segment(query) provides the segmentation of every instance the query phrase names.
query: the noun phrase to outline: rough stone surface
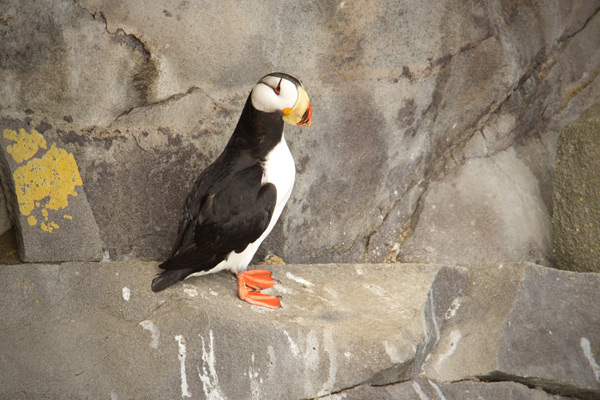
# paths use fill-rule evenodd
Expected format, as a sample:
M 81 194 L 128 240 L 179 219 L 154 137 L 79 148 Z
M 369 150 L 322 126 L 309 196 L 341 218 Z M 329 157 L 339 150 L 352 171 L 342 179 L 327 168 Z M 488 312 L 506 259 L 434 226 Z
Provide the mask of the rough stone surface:
M 585 49 L 596 46 L 593 42 L 600 32 L 600 22 L 596 13 L 577 30 L 561 37 L 553 46 L 548 46 L 537 54 L 512 91 L 494 112 L 484 119 L 467 140 L 449 151 L 450 155 L 445 162 L 446 175 L 440 180 L 431 182 L 434 189 L 425 193 L 409 223 L 400 229 L 395 252 L 400 260 L 428 259 L 432 262 L 443 262 L 449 257 L 457 256 L 461 260 L 481 260 L 480 255 L 489 251 L 488 260 L 531 261 L 551 266 L 553 257 L 549 236 L 548 222 L 552 208 L 552 195 L 556 142 L 562 128 L 575 119 L 588 107 L 598 101 L 598 91 L 600 84 L 597 79 L 600 61 L 598 54 L 586 59 L 584 69 L 591 68 L 587 74 L 569 64 Z M 473 209 L 473 197 L 468 193 L 459 196 L 461 189 L 451 188 L 448 197 L 435 188 L 453 186 L 461 176 L 465 178 L 473 163 L 480 167 L 483 187 L 474 190 L 475 194 L 493 195 L 500 187 L 505 189 L 501 197 L 508 198 L 515 207 L 509 211 L 500 198 L 490 202 L 487 198 L 475 206 L 481 212 L 467 216 L 467 209 Z M 426 239 L 432 230 L 436 230 L 436 224 L 452 220 L 457 212 L 465 215 L 458 225 L 463 227 L 473 220 L 479 229 L 489 223 L 485 239 L 472 237 L 468 230 L 453 228 L 454 235 L 448 234 L 445 243 L 431 243 Z M 508 13 L 509 17 L 498 26 L 506 36 L 516 39 L 519 27 L 514 21 L 531 17 L 531 8 L 524 14 Z M 503 218 L 514 218 L 523 213 L 525 219 L 536 222 L 537 227 L 520 225 L 522 229 L 516 232 L 514 226 L 501 228 L 507 222 Z M 433 204 L 454 204 L 454 208 L 435 212 L 437 218 L 431 218 L 433 212 L 422 205 L 426 202 Z M 532 47 L 521 40 L 520 45 L 513 44 L 506 47 L 508 54 L 532 51 Z M 516 165 L 504 169 L 507 175 L 498 169 L 502 161 L 513 158 Z M 511 232 L 524 241 L 510 244 Z M 412 243 L 403 240 L 402 234 L 414 235 Z M 507 248 L 499 249 L 497 243 L 504 243 Z M 533 41 L 544 41 L 540 36 Z M 427 214 L 423 219 L 420 210 Z M 480 247 L 475 251 L 472 245 Z M 487 187 L 488 193 L 481 192 Z
M 33 0 L 20 1 L 4 1 L 0 17 L 0 31 L 3 39 L 0 48 L 0 68 L 2 72 L 0 80 L 0 104 L 3 116 L 22 112 L 40 122 L 47 118 L 49 122 L 58 121 L 80 127 L 109 124 L 118 115 L 153 98 L 152 82 L 156 72 L 156 68 L 142 45 L 133 37 L 118 29 L 110 33 L 101 15 L 95 18 L 79 6 L 78 1 L 61 0 L 41 3 Z
M 1 235 L 8 231 L 12 226 L 12 222 L 9 215 L 8 210 L 8 204 L 5 197 L 3 187 L 1 183 L 1 175 L 0 178 L 0 235 Z
M 193 278 L 158 294 L 151 292 L 148 285 L 157 271 L 156 262 L 66 263 L 60 265 L 26 264 L 0 267 L 0 288 L 4 295 L 0 307 L 0 398 L 22 399 L 87 398 L 125 398 L 158 399 L 187 397 L 213 399 L 300 399 L 324 397 L 331 399 L 385 398 L 414 399 L 558 399 L 568 395 L 585 400 L 598 398 L 600 387 L 598 312 L 600 274 L 567 272 L 526 263 L 471 265 L 459 267 L 407 264 L 285 265 L 269 266 L 280 283 L 268 291 L 282 296 L 283 310 L 268 310 L 237 300 L 235 277 L 226 273 Z
M 507 180 L 496 168 L 501 157 L 518 158 L 522 198 L 514 210 L 525 210 L 535 202 L 535 220 L 548 220 L 554 170 L 554 150 L 559 131 L 600 98 L 598 71 L 600 67 L 600 0 L 588 0 L 509 3 L 501 1 L 433 2 L 354 1 L 319 4 L 303 0 L 284 6 L 274 0 L 261 3 L 226 0 L 217 4 L 92 0 L 54 0 L 46 2 L 8 0 L 0 12 L 0 115 L 33 124 L 49 124 L 46 133 L 76 157 L 105 248 L 112 259 L 137 258 L 162 259 L 169 251 L 182 201 L 199 171 L 215 158 L 233 129 L 248 91 L 260 76 L 278 69 L 300 76 L 308 89 L 315 113 L 311 129 L 289 129 L 286 135 L 299 169 L 295 190 L 279 225 L 264 244 L 260 256 L 275 252 L 288 262 L 372 262 L 423 259 L 440 262 L 458 252 L 467 261 L 479 261 L 487 250 L 492 260 L 504 255 L 512 261 L 524 260 L 547 263 L 552 257 L 544 226 L 526 238 L 530 246 L 515 246 L 507 253 L 495 247 L 513 233 L 503 218 L 491 218 L 490 234 L 477 252 L 461 251 L 465 237 L 450 237 L 455 246 L 436 244 L 436 258 L 423 246 L 403 247 L 410 235 L 425 237 L 435 220 L 420 217 L 424 202 L 444 201 L 427 187 L 454 181 L 468 160 L 479 160 L 490 184 L 506 188 Z M 468 209 L 472 198 L 458 196 L 455 208 Z M 488 210 L 493 216 L 505 209 L 494 206 Z
M 562 269 L 572 269 L 578 271 L 600 272 L 600 220 L 600 160 L 600 102 L 592 107 L 580 118 L 562 130 L 558 144 L 556 178 L 554 188 L 554 211 L 553 215 L 555 266 Z
M 437 310 L 438 320 L 443 319 L 439 336 L 429 334 L 428 339 L 437 342 L 420 367 L 415 367 L 415 375 L 443 382 L 449 382 L 472 379 L 496 380 L 511 380 L 541 388 L 551 393 L 590 399 L 600 397 L 600 371 L 597 360 L 600 353 L 600 315 L 597 311 L 600 303 L 600 274 L 572 273 L 524 263 L 520 264 L 502 264 L 469 267 L 469 281 L 463 294 L 456 299 L 451 308 Z
M 409 379 L 416 346 L 423 340 L 422 312 L 428 290 L 438 271 L 438 267 L 422 265 L 319 265 L 273 267 L 274 277 L 281 282 L 269 291 L 282 296 L 283 309 L 274 311 L 252 306 L 237 299 L 235 278 L 226 273 L 191 279 L 158 294 L 149 291 L 150 281 L 157 271 L 156 263 L 124 262 L 119 263 L 1 266 L 0 271 L 3 299 L 0 305 L 0 327 L 4 340 L 0 341 L 0 398 L 131 398 L 160 399 L 186 397 L 198 398 L 251 399 L 312 398 L 364 383 L 385 384 Z
M 564 13 L 571 13 L 573 8 L 557 6 L 551 16 L 549 9 L 537 9 L 533 3 L 517 5 L 498 2 L 487 2 L 488 11 L 493 17 L 493 37 L 501 38 L 504 61 L 510 65 L 510 59 L 517 60 L 520 77 L 506 93 L 506 97 L 496 106 L 480 109 L 481 116 L 471 129 L 460 130 L 458 122 L 456 129 L 447 129 L 443 137 L 449 145 L 436 149 L 427 171 L 435 169 L 431 164 L 441 165 L 441 170 L 428 176 L 419 184 L 421 193 L 432 183 L 455 181 L 456 170 L 470 160 L 478 160 L 490 173 L 489 182 L 498 179 L 496 154 L 513 147 L 519 160 L 527 166 L 523 171 L 525 175 L 533 174 L 537 182 L 527 179 L 533 185 L 526 190 L 530 193 L 539 192 L 545 204 L 537 204 L 536 209 L 552 210 L 552 190 L 555 144 L 560 130 L 597 100 L 600 83 L 597 79 L 600 62 L 598 53 L 585 58 L 583 70 L 570 64 L 582 53 L 598 45 L 597 38 L 600 31 L 597 2 L 587 3 L 594 16 L 580 21 L 584 23 L 575 29 L 574 21 L 563 20 Z M 420 217 L 426 195 L 419 199 L 409 218 L 395 222 L 395 210 L 404 213 L 403 209 L 414 200 L 406 194 L 384 217 L 383 224 L 371 238 L 369 250 L 385 254 L 381 249 L 387 249 L 392 259 L 404 260 L 404 240 L 414 234 L 423 236 L 436 227 L 426 223 Z M 425 242 L 420 252 L 413 248 L 408 249 L 408 256 L 444 263 L 445 254 L 439 253 L 436 259 L 427 247 L 431 244 Z M 541 260 L 537 251 L 531 254 L 527 251 L 510 260 L 524 260 L 547 263 L 552 257 L 549 246 L 544 246 L 546 253 Z M 464 238 L 455 236 L 448 239 L 454 244 L 453 253 L 472 255 L 475 262 L 480 255 L 463 246 Z M 477 86 L 476 90 L 487 91 L 490 87 L 481 86 L 465 77 L 453 93 L 462 96 L 464 90 Z M 447 202 L 454 202 L 459 209 L 471 207 L 471 199 L 467 197 L 464 204 L 448 197 Z M 497 253 L 493 243 L 504 240 L 499 235 L 486 244 L 494 257 Z M 458 100 L 451 95 L 441 94 L 441 102 L 447 104 Z M 483 66 L 490 53 L 472 61 Z M 543 244 L 547 239 L 547 231 L 535 240 Z M 464 116 L 458 112 L 453 118 L 459 122 Z M 497 185 L 502 185 L 507 179 L 501 176 Z M 455 133 L 460 136 L 453 145 L 452 138 Z M 491 231 L 500 231 L 500 226 L 492 226 Z M 378 234 L 387 228 L 389 233 L 384 236 Z M 531 199 L 524 197 L 522 203 L 530 203 Z M 496 70 L 501 63 L 497 63 L 489 70 Z M 536 47 L 545 42 L 544 48 Z M 531 31 L 533 25 L 539 30 Z M 447 210 L 452 215 L 456 210 Z M 466 53 L 474 56 L 475 51 Z M 441 248 L 444 244 L 434 243 Z M 564 35 L 558 34 L 564 28 Z M 453 59 L 449 67 L 455 65 Z M 440 104 L 434 101 L 434 107 Z M 499 210 L 492 210 L 495 215 Z
M 0 123 L 0 175 L 14 221 L 20 258 L 24 261 L 42 261 L 51 262 L 75 260 L 90 261 L 102 259 L 102 244 L 100 240 L 99 231 L 85 194 L 77 163 L 72 155 L 55 142 L 44 137 L 44 126 L 34 127 L 19 121 L 4 119 Z
M 468 269 L 460 267 L 442 267 L 438 273 L 428 292 L 428 297 L 423 312 L 425 331 L 425 335 L 424 339 L 417 348 L 412 373 L 413 379 L 417 379 L 422 365 L 430 356 L 430 352 L 434 349 L 441 337 L 441 329 L 446 319 L 451 318 L 455 312 L 460 303 L 460 299 L 464 294 L 469 277 L 468 273 Z
M 14 231 L 15 230 L 11 229 L 6 232 L 0 236 L 0 265 L 4 265 L 19 264 L 21 263 L 20 259 L 18 255 L 18 247 Z
M 522 261 L 535 260 L 539 264 L 547 264 L 552 245 L 550 216 L 543 200 L 535 177 L 512 148 L 487 159 L 473 159 L 457 170 L 455 176 L 449 176 L 443 181 L 430 184 L 424 197 L 419 218 L 419 228 L 403 244 L 400 257 L 405 261 L 434 262 L 449 263 L 499 261 Z
M 333 395 L 323 397 L 324 400 L 363 400 L 367 399 L 388 400 L 423 400 L 427 399 L 454 400 L 559 400 L 569 398 L 550 394 L 541 390 L 531 389 L 524 385 L 513 382 L 484 383 L 478 382 L 441 383 L 427 379 L 420 379 L 381 387 L 364 385 Z

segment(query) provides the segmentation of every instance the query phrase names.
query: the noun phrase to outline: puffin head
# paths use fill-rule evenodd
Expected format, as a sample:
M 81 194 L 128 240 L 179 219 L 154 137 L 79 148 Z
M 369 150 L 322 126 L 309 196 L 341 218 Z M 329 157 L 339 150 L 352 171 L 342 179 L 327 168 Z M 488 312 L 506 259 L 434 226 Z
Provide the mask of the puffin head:
M 306 126 L 310 126 L 312 114 L 311 107 L 308 96 L 301 82 L 294 77 L 284 73 L 272 73 L 262 77 L 252 90 L 251 95 L 252 106 L 257 110 L 268 113 L 280 113 L 282 117 L 283 121 L 291 125 Z

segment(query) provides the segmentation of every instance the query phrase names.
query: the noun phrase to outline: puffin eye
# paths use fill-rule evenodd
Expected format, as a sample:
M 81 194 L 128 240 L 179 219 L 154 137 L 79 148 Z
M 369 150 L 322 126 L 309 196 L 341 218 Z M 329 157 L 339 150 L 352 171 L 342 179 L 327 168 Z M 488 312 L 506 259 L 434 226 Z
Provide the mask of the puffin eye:
M 273 89 L 275 93 L 279 95 L 281 90 L 281 86 L 282 78 L 281 78 L 277 86 Z

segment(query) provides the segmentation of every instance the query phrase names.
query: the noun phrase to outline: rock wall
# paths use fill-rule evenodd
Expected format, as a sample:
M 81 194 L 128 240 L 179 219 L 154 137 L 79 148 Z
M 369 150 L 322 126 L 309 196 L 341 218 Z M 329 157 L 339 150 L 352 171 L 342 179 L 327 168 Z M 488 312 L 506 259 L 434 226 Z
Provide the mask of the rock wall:
M 298 175 L 295 190 L 280 223 L 259 254 L 276 253 L 289 262 L 370 262 L 393 261 L 430 262 L 529 261 L 550 265 L 552 260 L 550 229 L 555 148 L 559 131 L 599 99 L 600 43 L 600 0 L 517 2 L 482 0 L 425 4 L 415 1 L 294 2 L 290 5 L 275 1 L 244 3 L 228 0 L 217 3 L 155 1 L 54 0 L 46 2 L 9 0 L 0 12 L 0 115 L 3 130 L 22 125 L 29 135 L 33 129 L 74 157 L 106 257 L 112 259 L 134 258 L 159 259 L 165 256 L 173 239 L 182 202 L 197 173 L 218 155 L 234 126 L 251 86 L 265 73 L 281 69 L 302 78 L 312 99 L 314 119 L 311 129 L 288 129 L 287 137 L 296 160 Z M 28 230 L 27 216 L 13 203 L 13 218 L 21 235 Z M 4 168 L 2 179 L 6 191 L 14 190 L 14 170 Z M 5 137 L 0 158 L 9 159 Z M 55 238 L 66 230 L 54 229 Z

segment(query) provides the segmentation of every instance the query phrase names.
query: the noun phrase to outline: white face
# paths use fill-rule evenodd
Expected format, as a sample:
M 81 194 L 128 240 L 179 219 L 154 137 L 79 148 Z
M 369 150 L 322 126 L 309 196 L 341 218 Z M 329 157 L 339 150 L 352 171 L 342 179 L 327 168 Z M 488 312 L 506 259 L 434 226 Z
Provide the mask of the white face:
M 286 108 L 292 109 L 298 100 L 298 91 L 294 83 L 284 78 L 273 76 L 266 76 L 253 88 L 251 96 L 252 105 L 259 111 L 268 112 L 282 111 Z

